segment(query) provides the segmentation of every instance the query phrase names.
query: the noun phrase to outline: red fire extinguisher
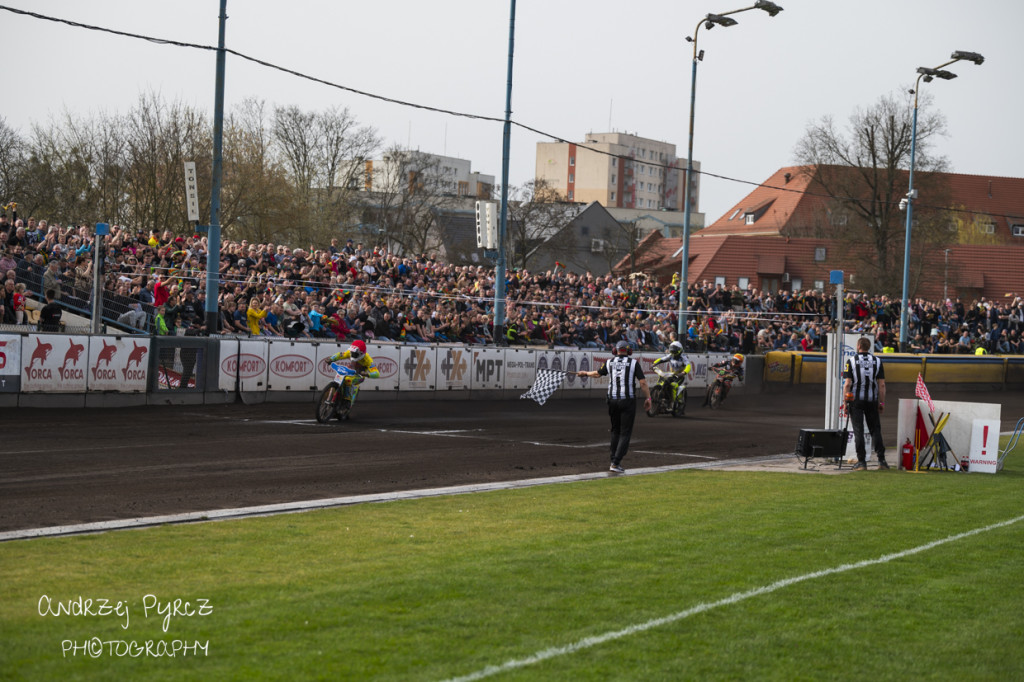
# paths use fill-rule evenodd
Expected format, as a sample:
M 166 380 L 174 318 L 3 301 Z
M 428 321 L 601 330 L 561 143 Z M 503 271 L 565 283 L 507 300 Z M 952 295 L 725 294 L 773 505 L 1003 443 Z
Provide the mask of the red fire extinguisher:
M 914 450 L 909 437 L 903 446 L 901 451 L 902 459 L 902 466 L 904 470 L 912 470 L 914 467 Z

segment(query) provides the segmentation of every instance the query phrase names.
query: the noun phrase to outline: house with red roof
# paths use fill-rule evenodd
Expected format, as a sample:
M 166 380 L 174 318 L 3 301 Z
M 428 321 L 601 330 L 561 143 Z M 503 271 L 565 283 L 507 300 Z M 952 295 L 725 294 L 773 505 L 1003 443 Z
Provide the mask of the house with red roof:
M 782 167 L 708 227 L 690 234 L 688 276 L 690 284 L 704 282 L 764 290 L 824 290 L 831 270 L 843 270 L 848 289 L 871 289 L 865 280 L 876 261 L 870 242 L 856 243 L 841 234 L 858 234 L 856 225 L 865 224 L 863 215 L 835 198 L 836 178 L 850 177 L 858 202 L 863 191 L 853 176 L 863 169 L 832 167 Z M 943 173 L 915 174 L 915 187 L 923 188 L 915 204 L 911 254 L 910 298 L 936 299 L 958 296 L 967 300 L 1001 298 L 1008 294 L 1024 294 L 1024 179 Z M 888 183 L 900 193 L 875 193 L 867 210 L 888 211 L 888 248 L 890 281 L 902 279 L 906 216 L 898 206 L 908 186 L 905 171 Z M 665 284 L 681 271 L 682 239 L 667 238 L 655 231 L 640 242 L 634 255 L 633 271 L 645 272 Z M 629 273 L 630 261 L 625 258 L 613 268 L 616 273 Z M 928 225 L 930 239 L 916 236 Z M 901 291 L 882 292 L 899 295 Z

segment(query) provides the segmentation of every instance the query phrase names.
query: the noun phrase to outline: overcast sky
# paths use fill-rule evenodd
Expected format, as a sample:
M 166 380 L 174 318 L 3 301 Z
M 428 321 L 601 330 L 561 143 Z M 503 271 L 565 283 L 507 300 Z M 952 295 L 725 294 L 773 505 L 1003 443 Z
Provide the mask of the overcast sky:
M 949 137 L 939 140 L 936 151 L 949 158 L 953 172 L 1024 177 L 1024 39 L 1024 1 L 1004 0 L 778 0 L 785 10 L 775 18 L 755 9 L 735 16 L 740 25 L 699 32 L 705 59 L 698 67 L 694 156 L 707 172 L 756 183 L 793 161 L 793 149 L 809 122 L 828 114 L 844 124 L 856 108 L 870 106 L 882 95 L 912 87 L 918 66 L 939 66 L 955 50 L 980 52 L 987 60 L 981 67 L 965 61 L 950 67 L 960 78 L 924 84 L 948 122 Z M 226 42 L 232 50 L 324 80 L 393 99 L 501 119 L 505 108 L 510 2 L 501 0 L 287 0 L 229 0 Z M 581 142 L 586 132 L 624 131 L 676 144 L 679 157 L 686 154 L 692 48 L 684 41 L 704 15 L 737 9 L 754 0 L 519 0 L 516 11 L 512 107 L 514 120 L 560 138 Z M 162 45 L 73 27 L 0 10 L 5 69 L 0 115 L 21 132 L 68 109 L 80 113 L 125 112 L 147 91 L 213 112 L 215 52 Z M 226 73 L 226 107 L 250 97 L 306 109 L 346 106 L 358 121 L 375 127 L 386 142 L 471 160 L 475 170 L 501 178 L 502 124 L 430 112 L 369 98 L 278 72 L 228 55 Z M 211 46 L 217 43 L 219 0 L 0 0 L 0 5 L 128 32 Z M 711 223 L 752 189 L 750 185 L 704 177 L 700 206 Z M 513 126 L 509 182 L 517 185 L 533 177 L 536 143 L 549 139 Z

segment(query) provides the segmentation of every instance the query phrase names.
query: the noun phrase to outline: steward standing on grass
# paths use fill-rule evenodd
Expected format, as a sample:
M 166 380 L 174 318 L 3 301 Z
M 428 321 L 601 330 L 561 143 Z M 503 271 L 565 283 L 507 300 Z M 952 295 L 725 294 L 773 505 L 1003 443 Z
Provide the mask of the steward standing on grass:
M 847 361 L 844 372 L 844 390 L 854 434 L 856 452 L 858 461 L 853 470 L 866 470 L 866 451 L 864 433 L 865 420 L 872 438 L 873 447 L 877 456 L 879 469 L 890 469 L 885 459 L 885 453 L 880 424 L 880 414 L 884 409 L 884 402 L 886 390 L 883 365 L 881 361 L 871 353 L 871 339 L 862 336 L 857 343 L 857 354 Z
M 638 361 L 630 357 L 632 350 L 628 342 L 623 340 L 616 344 L 614 357 L 609 360 L 597 371 L 580 371 L 575 374 L 580 377 L 590 377 L 609 376 L 609 383 L 607 403 L 611 424 L 611 460 L 610 471 L 614 473 L 624 473 L 621 463 L 628 449 L 636 413 L 636 390 L 635 383 L 638 383 L 645 398 L 645 409 L 650 409 L 651 405 L 650 391 L 642 369 Z

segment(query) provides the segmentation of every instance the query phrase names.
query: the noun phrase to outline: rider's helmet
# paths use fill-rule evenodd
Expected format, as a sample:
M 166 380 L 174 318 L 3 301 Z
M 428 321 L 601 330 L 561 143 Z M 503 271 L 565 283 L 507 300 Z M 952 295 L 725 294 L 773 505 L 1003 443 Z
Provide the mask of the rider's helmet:
M 348 349 L 350 358 L 354 360 L 361 360 L 366 354 L 366 344 L 361 340 L 354 340 Z
M 628 356 L 632 354 L 632 349 L 627 341 L 623 340 L 616 343 L 615 350 L 615 355 L 621 355 Z
M 742 365 L 744 358 L 743 354 L 737 353 L 732 356 L 732 360 L 734 364 L 738 365 Z
M 681 343 L 677 341 L 673 341 L 668 348 L 670 354 L 674 356 L 680 356 L 683 352 L 683 347 Z

